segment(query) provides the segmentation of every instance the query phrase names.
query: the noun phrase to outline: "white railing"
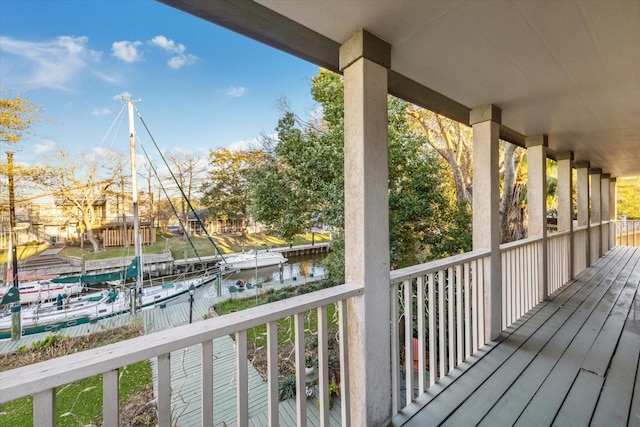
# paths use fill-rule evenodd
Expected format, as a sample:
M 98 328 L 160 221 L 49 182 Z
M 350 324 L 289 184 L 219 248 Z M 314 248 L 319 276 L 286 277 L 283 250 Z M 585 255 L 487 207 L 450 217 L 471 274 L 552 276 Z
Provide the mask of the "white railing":
M 587 227 L 584 226 L 579 228 L 574 229 L 573 235 L 574 243 L 573 257 L 574 267 L 574 277 L 587 268 L 587 257 L 589 253 L 589 236 Z
M 118 426 L 119 415 L 119 369 L 136 362 L 157 358 L 158 382 L 157 391 L 158 421 L 160 426 L 172 426 L 170 353 L 195 346 L 201 347 L 201 426 L 213 426 L 216 415 L 213 411 L 213 340 L 228 335 L 235 335 L 235 355 L 236 419 L 231 422 L 245 427 L 249 421 L 247 342 L 247 329 L 267 324 L 268 382 L 268 418 L 271 426 L 279 425 L 278 402 L 278 383 L 277 320 L 292 316 L 295 327 L 295 339 L 297 426 L 307 425 L 305 362 L 304 313 L 310 310 L 318 310 L 318 389 L 319 415 L 325 426 L 329 424 L 327 306 L 338 302 L 339 328 L 342 425 L 350 425 L 347 347 L 346 300 L 363 293 L 363 287 L 355 285 L 342 285 L 307 294 L 155 333 L 148 335 L 0 373 L 0 404 L 26 396 L 33 396 L 33 426 L 53 426 L 56 422 L 55 400 L 56 388 L 72 382 L 97 375 L 103 374 L 103 426 Z
M 615 241 L 617 245 L 632 246 L 640 246 L 640 221 L 634 220 L 619 220 L 615 222 Z
M 392 399 L 393 413 L 397 414 L 402 407 L 409 404 L 419 395 L 486 343 L 484 311 L 484 273 L 489 251 L 475 251 L 440 260 L 392 271 L 390 293 L 391 309 Z
M 502 264 L 502 329 L 506 328 L 535 306 L 539 301 L 538 293 L 539 275 L 539 255 L 542 242 L 541 238 L 528 238 L 500 245 Z
M 572 261 L 570 258 L 570 235 L 568 231 L 548 235 L 547 242 L 547 268 L 548 294 L 554 293 L 569 281 L 570 264 Z

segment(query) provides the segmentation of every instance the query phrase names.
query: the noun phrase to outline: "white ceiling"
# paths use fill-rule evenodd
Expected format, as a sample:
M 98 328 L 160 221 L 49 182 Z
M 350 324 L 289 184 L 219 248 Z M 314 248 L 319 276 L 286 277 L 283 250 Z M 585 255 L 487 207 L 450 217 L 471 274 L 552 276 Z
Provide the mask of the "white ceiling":
M 361 28 L 392 44 L 391 67 L 393 71 L 439 93 L 469 109 L 490 103 L 502 108 L 502 124 L 523 135 L 547 134 L 550 148 L 556 152 L 573 151 L 575 160 L 590 162 L 593 167 L 615 176 L 640 175 L 640 0 L 561 0 L 555 1 L 533 0 L 400 0 L 390 1 L 256 0 L 259 4 L 281 15 L 270 15 L 261 10 L 251 12 L 261 16 L 234 17 L 235 24 L 227 24 L 227 11 L 206 11 L 219 6 L 197 0 L 159 0 L 281 48 L 273 39 L 285 31 L 285 21 L 292 20 L 334 42 L 337 47 Z M 298 36 L 302 56 L 326 67 L 326 61 L 309 53 L 308 40 Z M 287 42 L 295 53 L 296 37 L 288 36 Z M 232 5 L 253 3 L 226 0 Z

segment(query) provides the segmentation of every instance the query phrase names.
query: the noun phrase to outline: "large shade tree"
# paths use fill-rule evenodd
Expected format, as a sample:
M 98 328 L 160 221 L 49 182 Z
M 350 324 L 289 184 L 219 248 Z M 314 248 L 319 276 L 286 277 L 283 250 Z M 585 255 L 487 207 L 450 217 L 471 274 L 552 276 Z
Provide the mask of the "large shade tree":
M 312 81 L 312 95 L 321 107 L 322 115 L 303 121 L 287 110 L 277 126 L 278 141 L 269 162 L 259 168 L 253 169 L 250 175 L 251 212 L 260 221 L 270 225 L 286 239 L 306 230 L 311 226 L 322 223 L 337 231 L 338 237 L 328 270 L 336 281 L 343 278 L 343 258 L 341 232 L 344 226 L 344 153 L 344 123 L 343 84 L 341 76 L 322 69 Z M 406 102 L 389 96 L 389 197 L 391 260 L 393 267 L 409 265 L 419 260 L 424 260 L 469 249 L 468 215 L 460 215 L 457 206 L 451 204 L 445 194 L 447 188 L 442 181 L 442 164 L 432 150 L 427 150 L 425 138 L 412 130 L 407 120 Z M 457 241 L 446 241 L 453 237 Z
M 52 192 L 55 202 L 69 221 L 77 223 L 80 234 L 80 242 L 82 247 L 85 236 L 92 245 L 95 253 L 102 249 L 93 231 L 100 228 L 100 220 L 105 200 L 111 186 L 117 185 L 117 168 L 112 165 L 117 162 L 117 155 L 110 153 L 98 155 L 94 153 L 71 154 L 59 148 L 54 162 L 50 165 L 42 167 L 38 176 L 37 184 L 44 190 Z
M 226 148 L 220 148 L 209 151 L 209 165 L 208 178 L 201 187 L 202 196 L 201 203 L 207 207 L 212 218 L 231 219 L 241 219 L 246 225 L 249 219 L 248 204 L 248 198 L 250 190 L 247 176 L 250 169 L 263 165 L 267 159 L 267 154 L 261 150 L 251 150 L 247 151 L 237 150 L 230 150 Z

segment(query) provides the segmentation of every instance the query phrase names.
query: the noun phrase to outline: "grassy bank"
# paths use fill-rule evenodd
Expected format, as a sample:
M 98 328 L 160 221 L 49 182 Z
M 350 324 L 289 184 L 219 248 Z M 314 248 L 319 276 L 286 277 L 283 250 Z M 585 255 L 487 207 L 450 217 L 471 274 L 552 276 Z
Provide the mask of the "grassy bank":
M 0 355 L 0 371 L 8 370 L 46 360 L 132 338 L 143 334 L 143 329 L 139 321 L 125 326 L 85 336 L 72 338 L 54 334 L 49 335 L 43 340 L 35 343 L 30 347 L 23 346 L 13 353 Z M 102 380 L 99 375 L 59 387 L 56 392 L 56 426 L 100 425 L 102 418 Z M 128 366 L 121 370 L 120 389 L 120 398 L 122 425 L 134 425 L 143 426 L 156 424 L 155 405 L 149 403 L 154 399 L 153 394 L 151 366 L 148 360 Z M 16 427 L 33 425 L 33 402 L 31 396 L 0 405 L 0 425 Z
M 211 236 L 215 247 L 207 237 L 191 236 L 191 243 L 182 236 L 169 235 L 165 236 L 158 232 L 155 245 L 145 245 L 142 250 L 146 254 L 157 254 L 170 251 L 174 259 L 180 259 L 197 257 L 196 253 L 201 256 L 209 256 L 217 254 L 215 246 L 224 254 L 239 252 L 252 249 L 256 247 L 260 249 L 289 246 L 289 243 L 280 238 L 263 233 L 250 233 L 243 235 L 239 233 L 233 233 Z M 84 256 L 88 260 L 104 259 L 123 256 L 133 256 L 133 246 L 126 248 L 108 248 L 103 251 L 94 253 L 91 245 L 87 243 L 82 250 L 78 245 L 66 246 L 60 255 L 80 258 Z M 295 245 L 311 244 L 313 240 L 317 243 L 330 241 L 330 234 L 307 234 L 296 236 L 293 243 Z

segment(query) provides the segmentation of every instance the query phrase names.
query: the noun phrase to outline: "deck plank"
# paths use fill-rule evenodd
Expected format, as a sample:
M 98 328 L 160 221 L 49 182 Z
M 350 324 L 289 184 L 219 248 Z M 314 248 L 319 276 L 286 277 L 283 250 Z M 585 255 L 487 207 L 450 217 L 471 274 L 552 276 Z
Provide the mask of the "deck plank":
M 563 402 L 565 397 L 578 374 L 581 364 L 589 350 L 591 348 L 614 306 L 637 260 L 638 256 L 634 250 L 634 256 L 625 265 L 623 269 L 600 301 L 585 300 L 585 305 L 595 304 L 595 308 L 552 370 L 518 419 L 515 425 L 525 426 L 538 425 L 550 425 Z
M 570 391 L 562 405 L 553 424 L 557 426 L 584 426 L 588 425 L 597 401 L 601 387 L 605 378 L 589 371 L 581 370 L 578 375 Z
M 604 425 L 608 424 L 619 425 L 624 425 L 628 415 L 638 420 L 638 408 L 633 406 L 633 402 L 638 400 L 638 390 L 634 395 L 634 382 L 637 387 L 638 363 L 640 356 L 640 321 L 637 317 L 637 310 L 640 306 L 637 293 L 633 308 L 629 312 L 624 328 L 603 387 L 592 421 L 592 425 Z
M 637 366 L 640 353 L 640 317 L 637 289 L 640 283 L 640 248 L 616 247 L 554 295 L 551 300 L 540 304 L 510 329 L 505 338 L 480 352 L 418 398 L 412 407 L 394 418 L 392 425 L 422 426 L 433 425 L 564 425 L 588 425 L 593 415 L 592 425 L 628 425 L 640 425 L 640 371 Z
M 530 397 L 526 393 L 531 389 L 532 385 L 541 383 L 546 375 L 539 376 L 545 371 L 539 366 L 533 371 L 528 368 L 532 365 L 546 364 L 546 371 L 549 372 L 553 366 L 547 363 L 551 360 L 557 360 L 575 334 L 589 312 L 584 312 L 583 318 L 576 318 L 575 313 L 579 310 L 582 300 L 586 297 L 601 296 L 604 292 L 604 287 L 599 287 L 609 274 L 613 278 L 613 273 L 601 270 L 598 274 L 589 277 L 589 281 L 583 284 L 578 282 L 580 289 L 562 304 L 561 308 L 550 317 L 541 328 L 536 331 L 483 385 L 473 392 L 460 408 L 447 421 L 445 425 L 457 426 L 462 425 L 474 425 L 480 423 L 496 402 L 497 397 L 503 398 L 503 402 L 507 404 L 508 413 L 512 414 L 508 421 L 503 414 L 494 414 L 485 419 L 485 425 L 496 425 L 498 416 L 501 425 L 515 422 L 513 412 L 516 407 L 524 408 Z M 512 387 L 522 374 L 527 372 L 535 372 L 538 376 L 537 381 L 525 380 L 522 387 Z M 558 335 L 559 329 L 565 332 Z M 538 360 L 539 355 L 543 356 Z

